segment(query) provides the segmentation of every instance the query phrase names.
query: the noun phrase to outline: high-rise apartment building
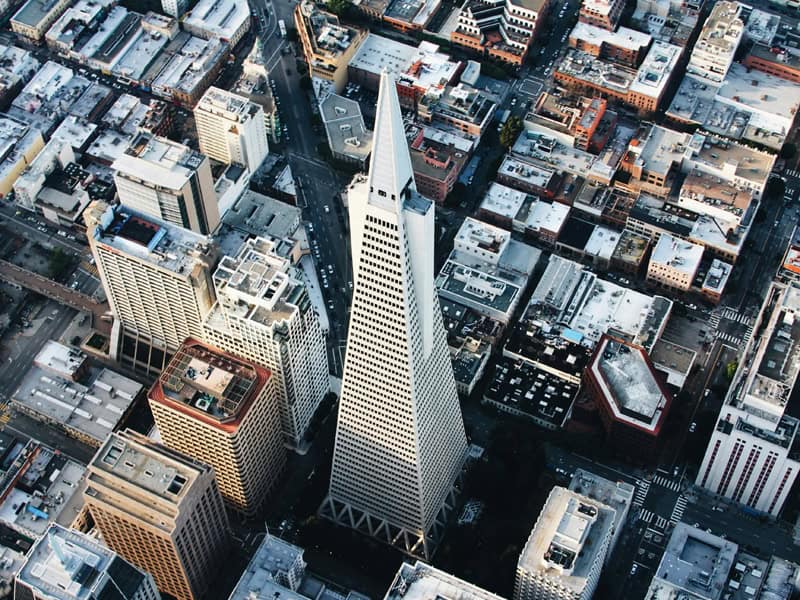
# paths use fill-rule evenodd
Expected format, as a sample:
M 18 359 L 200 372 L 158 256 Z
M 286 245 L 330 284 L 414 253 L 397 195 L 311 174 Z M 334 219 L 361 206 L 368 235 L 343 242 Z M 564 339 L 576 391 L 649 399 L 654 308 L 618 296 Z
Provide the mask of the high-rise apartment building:
M 180 18 L 185 13 L 188 8 L 189 0 L 161 0 L 162 11 L 166 14 L 175 18 Z
M 194 115 L 199 141 L 200 149 L 206 156 L 227 164 L 237 164 L 245 167 L 252 173 L 256 171 L 269 152 L 263 108 L 244 97 L 212 86 L 207 90 L 194 109 Z
M 152 574 L 160 591 L 181 600 L 193 600 L 204 597 L 218 570 L 225 560 L 229 541 L 229 525 L 212 467 L 169 449 L 140 434 L 128 430 L 111 434 L 92 460 L 88 468 L 84 497 L 87 508 L 106 544 L 129 562 Z
M 793 282 L 788 284 L 772 283 L 754 327 L 755 334 L 745 348 L 712 434 L 696 480 L 696 484 L 747 507 L 775 516 L 779 514 L 800 470 L 798 447 L 800 420 L 786 413 L 791 393 L 796 384 L 800 367 L 800 284 Z
M 254 238 L 244 242 L 236 256 L 223 257 L 214 275 L 217 302 L 204 322 L 205 339 L 219 348 L 266 367 L 271 371 L 279 406 L 284 442 L 291 448 L 300 447 L 314 413 L 329 390 L 329 372 L 325 336 L 304 284 L 298 279 L 289 259 L 276 253 L 276 246 L 283 242 L 261 238 Z
M 82 533 L 53 524 L 42 537 L 38 539 L 27 555 L 26 561 L 16 576 L 14 597 L 18 600 L 82 600 L 106 598 L 124 598 L 130 600 L 159 600 L 160 596 L 152 576 L 129 563 L 97 540 Z
M 550 494 L 519 557 L 514 592 L 514 600 L 589 600 L 593 597 L 614 532 L 616 511 L 607 505 L 561 487 L 554 487 Z
M 114 178 L 121 204 L 130 209 L 205 235 L 212 233 L 219 224 L 220 218 L 213 178 L 208 158 L 179 143 L 141 131 L 131 142 L 128 148 L 113 164 Z
M 113 313 L 120 323 L 119 343 L 112 346 L 113 355 L 126 365 L 158 372 L 166 365 L 170 356 L 186 338 L 192 336 L 202 338 L 202 321 L 215 302 L 211 273 L 217 258 L 217 247 L 210 239 L 182 228 L 173 226 L 119 206 L 113 207 L 99 201 L 91 204 L 84 213 L 89 243 Z
M 271 374 L 268 370 L 190 338 L 181 346 L 149 392 L 149 403 L 163 442 L 166 446 L 213 465 L 222 497 L 235 509 L 250 516 L 261 506 L 282 472 L 285 462 L 277 400 Z
M 417 193 L 394 80 L 385 71 L 381 79 L 376 118 L 375 141 L 368 178 L 359 178 L 351 188 L 349 200 L 354 278 L 354 289 L 329 495 L 320 512 L 340 524 L 356 528 L 412 554 L 430 558 L 443 532 L 443 516 L 451 505 L 453 487 L 465 459 L 467 444 L 434 279 L 433 265 L 434 205 Z
M 725 79 L 744 34 L 745 25 L 741 15 L 743 7 L 741 3 L 725 0 L 715 4 L 704 24 L 690 56 L 689 62 L 686 68 L 687 73 L 693 74 L 717 83 L 722 83 Z

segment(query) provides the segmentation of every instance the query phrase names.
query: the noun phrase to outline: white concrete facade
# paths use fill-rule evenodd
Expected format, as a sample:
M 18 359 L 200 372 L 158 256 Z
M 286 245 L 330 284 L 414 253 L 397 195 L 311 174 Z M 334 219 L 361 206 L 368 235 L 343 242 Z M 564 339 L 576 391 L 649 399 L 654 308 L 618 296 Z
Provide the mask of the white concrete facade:
M 212 86 L 205 93 L 194 110 L 194 114 L 201 152 L 214 159 L 227 164 L 235 163 L 246 167 L 251 173 L 255 172 L 269 153 L 264 113 L 263 108 L 244 97 Z
M 354 278 L 354 289 L 329 495 L 320 512 L 338 523 L 361 530 L 408 553 L 429 559 L 443 533 L 444 516 L 452 506 L 453 485 L 459 476 L 466 456 L 467 444 L 437 293 L 434 286 L 433 247 L 435 234 L 433 203 L 417 195 L 395 83 L 385 71 L 381 80 L 376 117 L 375 142 L 368 178 L 360 178 L 351 188 L 349 200 Z

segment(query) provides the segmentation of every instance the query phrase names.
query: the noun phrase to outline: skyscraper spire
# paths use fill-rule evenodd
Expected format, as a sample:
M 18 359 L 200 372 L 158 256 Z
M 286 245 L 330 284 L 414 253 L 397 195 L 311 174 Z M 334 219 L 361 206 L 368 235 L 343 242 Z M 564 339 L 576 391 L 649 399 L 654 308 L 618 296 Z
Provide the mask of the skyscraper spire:
M 354 289 L 329 495 L 321 508 L 321 514 L 340 524 L 359 530 L 412 554 L 429 559 L 442 535 L 447 510 L 453 507 L 453 487 L 463 465 L 467 444 L 433 274 L 434 206 L 417 194 L 395 84 L 385 72 L 380 87 L 371 169 L 368 178 L 351 186 L 349 200 L 354 272 Z
M 404 126 L 394 79 L 384 70 L 381 76 L 369 173 L 370 191 L 370 201 L 380 203 L 389 200 L 399 207 L 401 194 L 409 185 L 413 185 L 413 170 L 409 153 L 407 150 Z

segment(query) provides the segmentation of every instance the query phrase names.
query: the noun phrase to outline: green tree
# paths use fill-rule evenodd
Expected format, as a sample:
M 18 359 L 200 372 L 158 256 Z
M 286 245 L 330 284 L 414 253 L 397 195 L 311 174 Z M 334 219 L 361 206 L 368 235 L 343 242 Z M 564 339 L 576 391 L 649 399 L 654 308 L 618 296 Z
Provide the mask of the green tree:
M 764 199 L 768 201 L 780 201 L 784 196 L 786 187 L 784 181 L 778 177 L 772 177 L 766 184 L 763 195 Z
M 510 116 L 501 129 L 499 137 L 501 143 L 504 147 L 509 148 L 514 144 L 522 129 L 522 120 L 517 116 Z
M 55 248 L 50 254 L 48 268 L 50 278 L 57 280 L 62 280 L 67 276 L 71 260 L 69 256 L 60 248 Z
M 732 361 L 726 364 L 725 376 L 728 380 L 732 380 L 735 374 L 738 367 L 738 361 Z
M 327 9 L 331 12 L 335 14 L 340 17 L 345 17 L 350 13 L 352 5 L 349 0 L 328 0 L 327 5 Z
M 790 159 L 795 157 L 797 153 L 797 145 L 791 142 L 787 142 L 783 144 L 779 153 L 779 158 L 784 159 Z

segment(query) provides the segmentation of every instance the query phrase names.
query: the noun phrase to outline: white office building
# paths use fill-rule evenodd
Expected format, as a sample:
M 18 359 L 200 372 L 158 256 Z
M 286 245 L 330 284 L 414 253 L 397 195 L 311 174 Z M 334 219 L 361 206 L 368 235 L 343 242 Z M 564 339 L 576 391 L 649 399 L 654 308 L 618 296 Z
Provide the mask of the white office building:
M 773 282 L 753 329 L 761 335 L 755 335 L 746 346 L 710 440 L 696 480 L 698 485 L 752 509 L 775 516 L 779 514 L 800 469 L 798 458 L 798 432 L 800 420 L 785 413 L 800 367 L 800 284 L 791 283 L 787 285 Z
M 93 202 L 84 213 L 88 240 L 112 313 L 117 320 L 114 330 L 118 339 L 112 341 L 112 356 L 128 366 L 158 372 L 165 367 L 171 354 L 189 337 L 203 339 L 202 322 L 214 303 L 214 293 L 211 275 L 218 253 L 216 245 L 208 238 L 142 215 L 120 206 L 112 207 L 103 202 Z
M 128 562 L 97 540 L 82 533 L 53 524 L 28 552 L 26 561 L 16 576 L 14 597 L 32 600 L 88 600 L 96 598 L 125 598 L 131 600 L 157 600 L 161 598 L 152 576 Z
M 141 132 L 131 142 L 128 148 L 113 164 L 114 178 L 121 204 L 133 210 L 204 235 L 212 233 L 220 222 L 218 203 L 209 161 L 207 157 L 171 140 L 155 136 L 148 132 Z
M 186 12 L 189 3 L 188 0 L 161 0 L 162 11 L 166 14 L 175 18 L 179 18 Z
M 329 389 L 329 372 L 325 336 L 305 286 L 298 277 L 288 258 L 278 255 L 274 250 L 277 241 L 261 238 L 246 240 L 235 257 L 223 257 L 214 275 L 217 302 L 204 322 L 205 339 L 219 348 L 267 367 L 274 378 L 281 415 L 284 443 L 291 448 L 300 447 L 313 415 Z
M 453 485 L 462 468 L 468 448 L 434 280 L 434 205 L 417 193 L 394 79 L 386 73 L 382 74 L 376 116 L 375 141 L 368 178 L 360 178 L 350 189 L 349 205 L 354 273 L 354 289 L 329 494 L 320 513 L 340 524 L 363 531 L 412 555 L 429 558 L 442 536 L 446 513 L 452 506 Z
M 696 75 L 716 83 L 723 82 L 732 63 L 737 49 L 744 33 L 744 24 L 740 15 L 742 8 L 741 3 L 722 0 L 715 5 L 703 26 L 699 38 L 695 44 L 686 69 L 688 73 Z
M 514 593 L 514 600 L 592 600 L 615 529 L 615 510 L 602 503 L 561 487 L 555 487 L 549 495 L 518 561 Z
M 194 110 L 194 114 L 201 152 L 211 158 L 227 164 L 238 164 L 244 166 L 252 173 L 256 171 L 269 152 L 263 108 L 244 97 L 215 87 L 210 87 L 200 100 Z

